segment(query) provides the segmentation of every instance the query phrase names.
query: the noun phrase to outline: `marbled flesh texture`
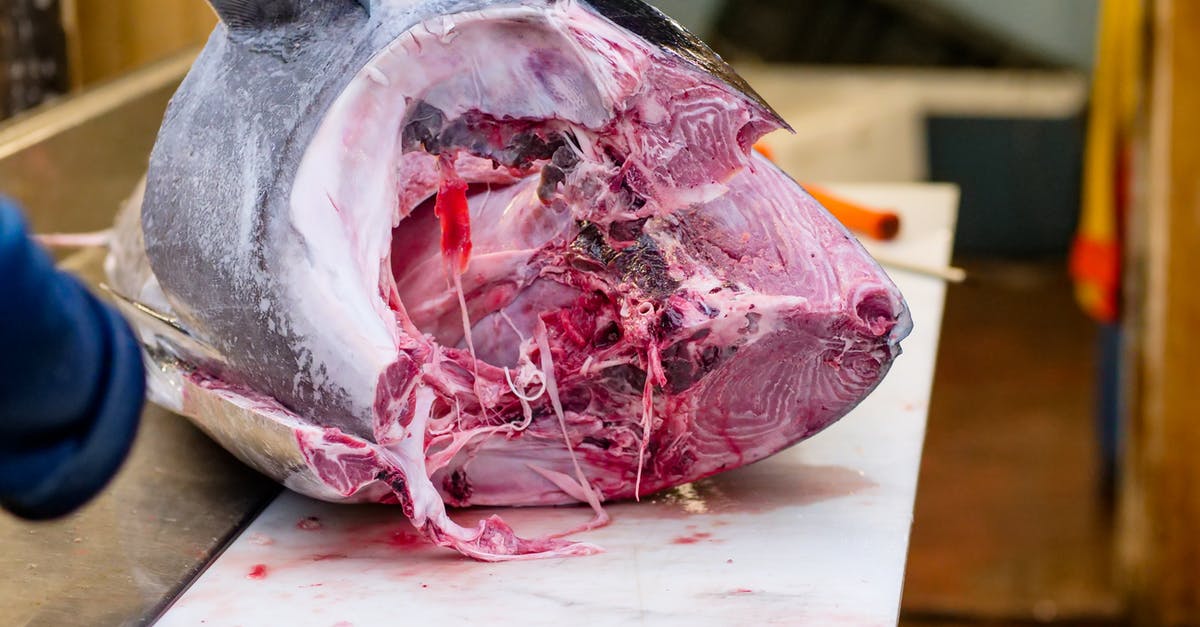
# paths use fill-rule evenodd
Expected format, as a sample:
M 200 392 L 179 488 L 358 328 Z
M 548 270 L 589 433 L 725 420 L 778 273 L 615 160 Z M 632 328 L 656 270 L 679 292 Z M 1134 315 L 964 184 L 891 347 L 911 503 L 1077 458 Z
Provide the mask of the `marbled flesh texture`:
M 819 432 L 857 405 L 884 377 L 911 325 L 901 294 L 860 245 L 793 181 L 750 149 L 756 140 L 784 123 L 708 48 L 636 0 L 375 0 L 283 0 L 271 19 L 218 6 L 229 25 L 219 27 L 168 109 L 143 192 L 122 220 L 108 268 L 115 290 L 173 319 L 168 326 L 141 319 L 156 400 L 189 416 L 243 459 L 300 491 L 325 500 L 395 502 L 430 539 L 482 560 L 589 554 L 595 547 L 559 539 L 522 540 L 496 517 L 468 530 L 450 520 L 444 506 L 558 504 L 632 498 L 757 461 Z

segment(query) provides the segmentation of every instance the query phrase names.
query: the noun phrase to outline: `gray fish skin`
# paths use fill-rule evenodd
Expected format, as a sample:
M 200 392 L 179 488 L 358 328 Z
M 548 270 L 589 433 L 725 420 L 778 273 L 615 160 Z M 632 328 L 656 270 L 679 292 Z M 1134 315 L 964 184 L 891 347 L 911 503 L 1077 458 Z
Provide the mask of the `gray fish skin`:
M 357 3 L 314 0 L 302 7 L 306 20 L 259 32 L 233 34 L 220 25 L 171 102 L 151 158 L 141 220 L 150 264 L 174 311 L 192 331 L 227 357 L 227 363 L 207 364 L 223 376 L 261 390 L 292 405 L 311 404 L 346 428 L 354 428 L 347 399 L 325 394 L 318 403 L 311 380 L 293 386 L 281 367 L 302 359 L 285 319 L 286 311 L 270 278 L 276 257 L 271 252 L 287 236 L 288 225 L 281 221 L 294 173 L 323 112 L 375 50 L 365 11 Z

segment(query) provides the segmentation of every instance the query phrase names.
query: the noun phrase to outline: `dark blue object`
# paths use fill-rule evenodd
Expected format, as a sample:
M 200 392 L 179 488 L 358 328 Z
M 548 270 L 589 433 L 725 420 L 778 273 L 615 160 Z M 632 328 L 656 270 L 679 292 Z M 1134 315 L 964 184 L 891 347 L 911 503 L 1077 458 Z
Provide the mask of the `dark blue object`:
M 969 255 L 1026 258 L 1066 255 L 1075 235 L 1081 196 L 1083 152 L 1086 123 L 1084 112 L 1066 117 L 1027 118 L 932 116 L 927 122 L 929 149 L 929 168 L 931 180 L 958 183 L 963 191 L 955 243 L 955 252 Z
M 1097 402 L 1097 430 L 1099 435 L 1101 458 L 1101 493 L 1107 504 L 1112 505 L 1115 501 L 1123 432 L 1122 408 L 1124 403 L 1122 392 L 1122 363 L 1123 333 L 1119 324 L 1101 324 L 1099 328 L 1099 350 Z
M 109 482 L 130 450 L 144 400 L 145 384 L 140 347 L 127 324 L 114 310 L 97 300 L 76 279 L 56 270 L 50 257 L 27 238 L 23 217 L 12 204 L 0 199 L 0 505 L 19 516 L 34 519 L 54 518 L 71 512 L 91 499 Z

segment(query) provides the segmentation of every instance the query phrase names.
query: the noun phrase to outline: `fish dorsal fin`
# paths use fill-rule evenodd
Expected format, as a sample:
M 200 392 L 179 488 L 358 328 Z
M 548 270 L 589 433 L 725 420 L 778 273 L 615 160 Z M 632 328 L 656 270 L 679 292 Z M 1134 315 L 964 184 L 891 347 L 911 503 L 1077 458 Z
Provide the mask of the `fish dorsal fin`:
M 209 2 L 224 24 L 232 31 L 266 29 L 289 21 L 296 16 L 299 3 L 295 0 L 209 0 Z

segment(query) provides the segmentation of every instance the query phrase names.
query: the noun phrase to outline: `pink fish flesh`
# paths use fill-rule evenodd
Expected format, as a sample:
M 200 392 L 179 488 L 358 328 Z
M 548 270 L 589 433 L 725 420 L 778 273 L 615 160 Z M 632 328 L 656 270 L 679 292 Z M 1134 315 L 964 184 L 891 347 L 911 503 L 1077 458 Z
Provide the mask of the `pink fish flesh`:
M 190 417 L 239 457 L 294 489 L 324 500 L 395 503 L 430 540 L 482 560 L 589 554 L 597 547 L 560 538 L 523 539 L 495 517 L 469 529 L 452 522 L 445 507 L 552 505 L 634 498 L 761 460 L 821 431 L 856 406 L 883 379 L 911 325 L 901 293 L 860 245 L 794 181 L 750 149 L 757 139 L 785 124 L 712 52 L 661 14 L 634 0 L 213 2 L 224 19 L 168 109 L 143 194 L 121 220 L 108 266 L 111 284 L 130 302 L 149 355 L 155 400 Z

